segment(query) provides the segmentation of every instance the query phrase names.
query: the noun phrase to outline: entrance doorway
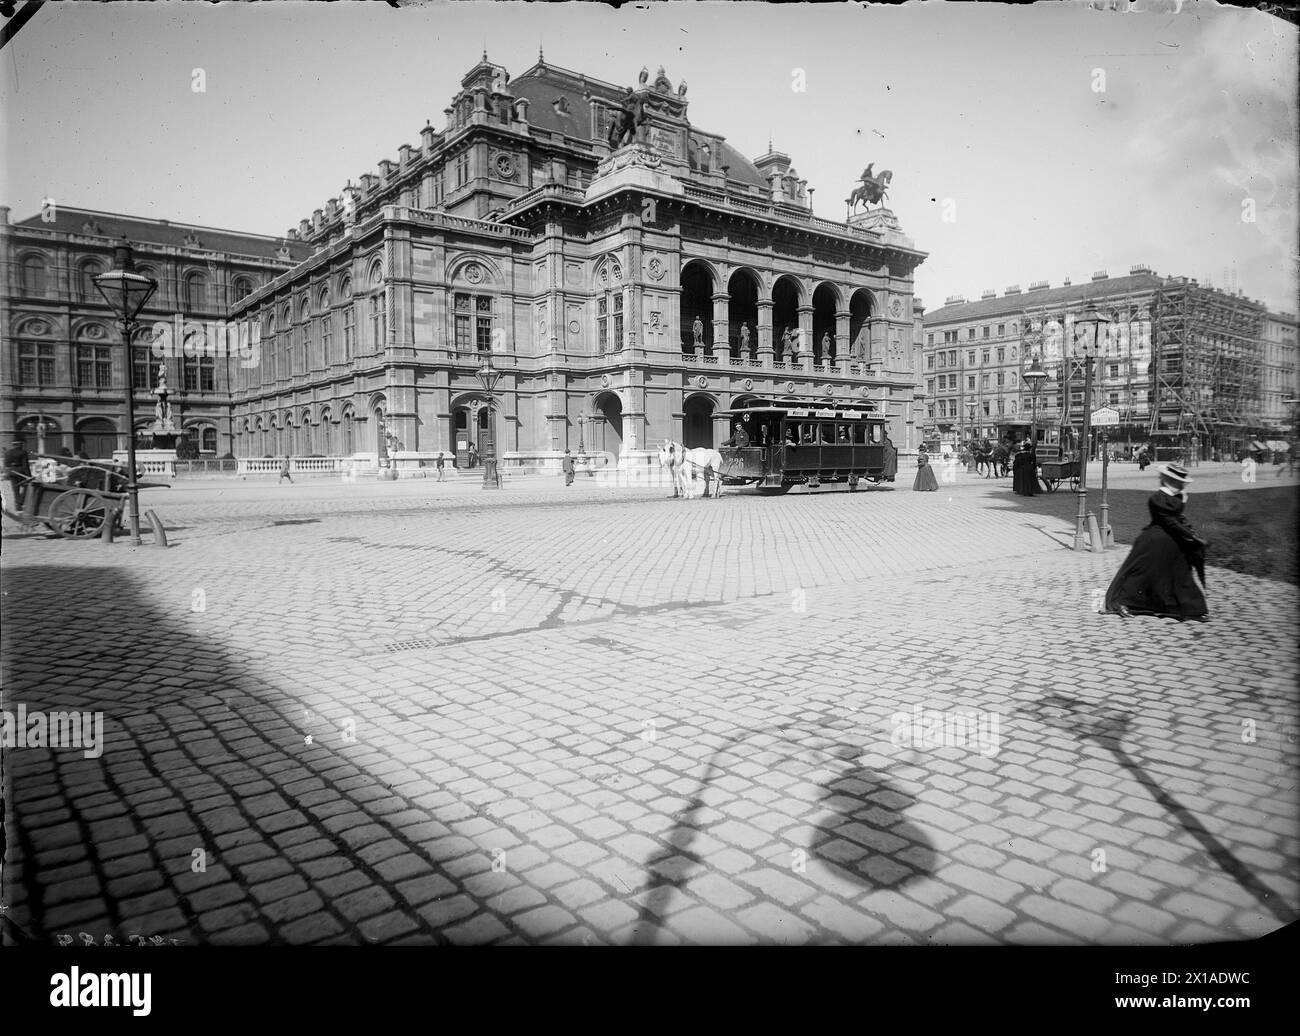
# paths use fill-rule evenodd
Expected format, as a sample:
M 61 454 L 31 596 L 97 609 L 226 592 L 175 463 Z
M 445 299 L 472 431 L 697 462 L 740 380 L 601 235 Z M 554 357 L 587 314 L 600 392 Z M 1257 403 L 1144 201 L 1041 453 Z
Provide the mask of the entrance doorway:
M 611 393 L 607 393 L 600 396 L 595 402 L 595 415 L 591 427 L 591 439 L 590 446 L 594 451 L 612 454 L 616 458 L 620 455 L 623 439 L 623 414 L 621 402 L 617 396 Z
M 714 448 L 713 423 L 714 403 L 708 396 L 694 395 L 685 400 L 683 411 L 683 422 L 682 443 L 687 449 L 698 448 Z

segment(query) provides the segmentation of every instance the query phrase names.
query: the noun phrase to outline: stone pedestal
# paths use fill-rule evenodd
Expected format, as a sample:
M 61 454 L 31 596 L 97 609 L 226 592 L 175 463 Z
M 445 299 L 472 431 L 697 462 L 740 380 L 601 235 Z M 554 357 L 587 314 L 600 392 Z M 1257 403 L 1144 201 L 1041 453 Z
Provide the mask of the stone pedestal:
M 916 248 L 913 240 L 902 232 L 901 227 L 895 215 L 891 210 L 882 207 L 868 210 L 849 217 L 847 221 L 849 226 L 879 234 L 885 243 L 897 245 L 911 249 Z

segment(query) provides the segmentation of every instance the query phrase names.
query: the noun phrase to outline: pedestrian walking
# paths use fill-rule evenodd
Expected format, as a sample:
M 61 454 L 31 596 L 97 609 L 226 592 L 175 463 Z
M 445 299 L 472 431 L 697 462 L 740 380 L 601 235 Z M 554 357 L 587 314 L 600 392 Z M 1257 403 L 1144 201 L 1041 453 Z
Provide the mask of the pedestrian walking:
M 1126 617 L 1142 614 L 1187 619 L 1208 619 L 1208 606 L 1203 592 L 1205 556 L 1208 544 L 1198 537 L 1184 516 L 1190 479 L 1186 469 L 1174 463 L 1158 468 L 1160 487 L 1147 501 L 1151 521 L 1139 534 L 1128 556 L 1110 583 L 1105 600 L 1105 610 Z M 1194 570 L 1200 580 L 1200 587 L 1193 575 Z
M 477 466 L 478 460 L 478 452 L 475 445 L 471 444 L 468 449 L 468 467 L 473 468 Z
M 562 469 L 565 480 L 565 486 L 567 487 L 573 484 L 575 477 L 575 463 L 572 457 L 569 449 L 566 449 L 562 462 Z
M 436 462 L 437 477 L 437 481 L 441 482 L 445 481 L 445 462 L 443 453 L 439 451 Z
M 1145 468 L 1151 463 L 1150 458 L 1146 448 L 1142 447 L 1138 452 L 1137 457 L 1137 461 L 1140 471 L 1145 471 Z
M 286 479 L 293 485 L 293 480 L 291 476 L 290 457 L 286 454 L 282 461 L 279 472 L 279 477 L 277 480 L 277 486 L 281 482 Z
M 1013 492 L 1018 495 L 1031 496 L 1038 494 L 1037 464 L 1036 453 L 1031 444 L 1026 440 L 1012 462 Z
M 919 449 L 917 458 L 918 470 L 913 486 L 913 491 L 924 492 L 938 491 L 938 484 L 934 472 L 930 464 L 930 459 L 926 448 L 923 444 Z

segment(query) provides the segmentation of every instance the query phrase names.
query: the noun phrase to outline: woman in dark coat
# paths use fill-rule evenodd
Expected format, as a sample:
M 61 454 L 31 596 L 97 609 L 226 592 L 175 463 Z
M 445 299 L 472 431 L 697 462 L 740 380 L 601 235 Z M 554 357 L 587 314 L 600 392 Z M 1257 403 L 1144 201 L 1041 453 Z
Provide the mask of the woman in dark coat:
M 923 444 L 919 449 L 918 456 L 918 471 L 912 489 L 921 492 L 937 491 L 938 487 L 937 480 L 929 461 L 929 456 L 926 448 Z
M 1141 531 L 1128 556 L 1112 580 L 1105 597 L 1105 609 L 1126 617 L 1139 614 L 1172 617 L 1180 619 L 1204 619 L 1208 617 L 1208 606 L 1202 589 L 1193 576 L 1194 568 L 1204 582 L 1204 563 L 1206 543 L 1198 538 L 1183 516 L 1187 498 L 1185 488 L 1190 481 L 1185 468 L 1172 464 L 1158 468 L 1162 486 L 1146 501 L 1152 522 Z
M 1024 443 L 1012 462 L 1013 490 L 1016 494 L 1029 496 L 1036 495 L 1038 491 L 1036 454 L 1029 443 Z

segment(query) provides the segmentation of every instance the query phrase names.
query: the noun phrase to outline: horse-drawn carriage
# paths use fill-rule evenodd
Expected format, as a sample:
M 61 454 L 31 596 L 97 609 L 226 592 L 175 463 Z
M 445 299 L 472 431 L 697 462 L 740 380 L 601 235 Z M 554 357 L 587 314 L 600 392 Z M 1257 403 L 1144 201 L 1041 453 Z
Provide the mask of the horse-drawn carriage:
M 830 402 L 813 403 L 755 400 L 741 407 L 717 413 L 744 432 L 717 451 L 698 451 L 716 456 L 716 460 L 702 459 L 705 469 L 716 464 L 715 480 L 729 486 L 755 485 L 763 495 L 782 495 L 799 483 L 815 488 L 823 482 L 846 482 L 852 492 L 864 480 L 875 484 L 894 481 L 897 470 L 897 450 L 887 437 L 885 416 L 871 409 Z
M 21 507 L 15 512 L 3 507 L 4 515 L 26 527 L 42 523 L 64 538 L 83 539 L 103 535 L 107 523 L 111 532 L 119 528 L 128 496 L 126 471 L 114 463 L 87 461 L 68 462 L 72 458 L 43 454 L 31 454 L 33 458 L 46 462 L 57 475 L 52 481 L 6 468 L 0 470 L 6 480 L 16 481 L 22 493 Z M 137 483 L 139 488 L 166 488 L 166 484 Z

